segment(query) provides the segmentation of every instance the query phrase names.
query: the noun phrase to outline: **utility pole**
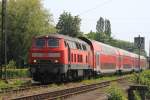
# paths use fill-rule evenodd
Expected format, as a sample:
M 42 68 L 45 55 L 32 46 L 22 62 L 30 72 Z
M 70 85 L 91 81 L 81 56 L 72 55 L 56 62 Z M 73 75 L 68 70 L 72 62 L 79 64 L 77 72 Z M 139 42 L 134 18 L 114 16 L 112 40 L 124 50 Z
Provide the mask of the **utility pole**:
M 139 68 L 138 73 L 138 80 L 137 80 L 139 84 L 140 82 L 140 70 L 141 72 L 140 63 L 140 56 L 141 44 L 141 38 L 139 34 L 139 36 L 138 39 L 139 37 L 138 44 L 139 53 L 139 57 L 138 60 L 139 58 L 138 63 Z
M 139 53 L 139 60 L 138 61 L 139 71 L 139 73 L 141 69 L 140 66 L 140 56 L 141 44 L 141 38 L 139 34 L 139 41 L 138 45 Z
M 149 42 L 149 57 L 148 58 L 149 68 L 150 70 L 150 40 Z
M 6 8 L 7 4 L 7 0 L 2 0 L 2 42 L 1 47 L 2 45 L 1 50 L 2 54 L 1 59 L 1 65 L 5 65 L 4 68 L 5 66 L 4 70 L 5 74 L 4 78 L 5 77 L 6 80 L 7 76 L 6 68 L 7 62 L 7 6 Z

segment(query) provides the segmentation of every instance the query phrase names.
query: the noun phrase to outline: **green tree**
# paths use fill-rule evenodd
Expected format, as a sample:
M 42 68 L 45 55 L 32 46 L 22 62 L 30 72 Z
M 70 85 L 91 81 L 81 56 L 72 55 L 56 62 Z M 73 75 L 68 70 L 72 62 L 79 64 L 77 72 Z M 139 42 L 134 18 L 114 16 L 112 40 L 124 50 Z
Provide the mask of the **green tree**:
M 104 20 L 101 16 L 97 22 L 96 29 L 96 31 L 99 33 L 103 33 L 104 31 Z
M 81 35 L 80 28 L 81 18 L 80 20 L 79 16 L 72 16 L 71 13 L 65 12 L 64 12 L 60 15 L 59 20 L 56 26 L 56 29 L 58 29 L 58 33 L 61 34 L 72 36 L 74 37 L 75 35 L 75 37 Z
M 96 29 L 96 33 L 95 40 L 106 43 L 108 43 L 111 38 L 111 26 L 110 21 L 106 19 L 105 21 L 101 16 L 100 18 L 97 22 Z
M 53 32 L 57 31 L 56 30 L 54 27 L 52 18 L 52 14 L 51 14 L 43 7 L 41 1 L 43 0 L 9 0 L 7 3 L 7 19 L 8 35 L 7 39 L 8 39 L 7 43 L 8 51 L 8 60 L 12 60 L 16 61 L 17 65 L 27 59 L 29 47 L 30 47 L 32 38 L 33 37 L 40 34 L 47 34 Z
M 96 36 L 96 32 L 93 32 L 91 29 L 90 33 L 86 34 L 87 38 L 94 40 L 95 40 Z
M 105 34 L 109 37 L 111 36 L 111 25 L 109 20 L 107 18 L 105 21 L 105 31 L 104 29 Z
M 96 32 L 91 31 L 87 34 L 86 35 L 88 38 L 98 41 L 108 44 L 112 46 L 120 48 L 128 51 L 133 52 L 137 54 L 138 54 L 139 50 L 136 48 L 132 42 L 124 41 L 125 40 L 120 40 L 116 39 L 111 36 L 111 24 L 109 20 L 107 18 L 104 22 L 104 20 L 101 16 L 100 18 L 97 22 L 96 28 Z M 145 50 L 141 50 L 141 55 L 146 56 L 146 52 Z
M 0 0 L 0 6 L 1 4 L 0 9 L 0 31 L 1 34 L 1 29 L 2 19 L 2 2 Z M 1 37 L 1 35 L 0 33 L 0 37 Z

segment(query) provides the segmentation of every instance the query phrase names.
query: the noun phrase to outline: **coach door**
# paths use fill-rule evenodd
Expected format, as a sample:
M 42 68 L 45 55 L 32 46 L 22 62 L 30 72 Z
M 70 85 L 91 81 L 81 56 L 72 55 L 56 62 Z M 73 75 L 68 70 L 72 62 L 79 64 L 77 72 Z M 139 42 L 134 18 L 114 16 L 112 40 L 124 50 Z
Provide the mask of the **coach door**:
M 100 53 L 98 52 L 97 51 L 95 57 L 96 55 L 96 68 L 97 72 L 100 72 Z

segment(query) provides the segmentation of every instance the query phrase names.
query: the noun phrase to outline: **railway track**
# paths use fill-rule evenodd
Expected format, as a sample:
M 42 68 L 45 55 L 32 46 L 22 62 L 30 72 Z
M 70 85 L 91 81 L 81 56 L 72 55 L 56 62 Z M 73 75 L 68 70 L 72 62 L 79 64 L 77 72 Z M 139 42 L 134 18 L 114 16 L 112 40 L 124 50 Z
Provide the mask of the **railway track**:
M 11 100 L 46 100 L 44 99 L 49 100 L 55 100 L 69 97 L 73 95 L 74 95 L 90 91 L 101 88 L 109 86 L 111 82 L 120 81 L 127 79 L 129 76 L 127 78 L 127 76 L 125 77 L 121 77 L 117 79 L 109 81 L 105 81 L 98 83 L 87 85 L 85 85 L 77 87 L 70 88 L 56 91 L 43 93 L 31 95 L 19 97 L 18 98 L 14 98 Z

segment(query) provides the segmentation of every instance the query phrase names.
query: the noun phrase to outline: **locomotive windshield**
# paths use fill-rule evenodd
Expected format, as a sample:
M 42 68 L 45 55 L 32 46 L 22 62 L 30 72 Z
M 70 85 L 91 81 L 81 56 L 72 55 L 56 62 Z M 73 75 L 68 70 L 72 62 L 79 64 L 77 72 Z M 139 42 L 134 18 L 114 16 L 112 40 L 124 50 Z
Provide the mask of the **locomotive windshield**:
M 44 47 L 46 43 L 45 39 L 44 39 L 38 38 L 40 39 L 36 39 L 35 42 L 35 46 L 39 48 L 43 48 Z
M 58 47 L 59 45 L 59 39 L 53 38 L 49 38 L 48 41 L 48 47 Z

